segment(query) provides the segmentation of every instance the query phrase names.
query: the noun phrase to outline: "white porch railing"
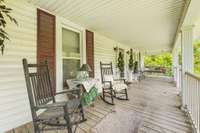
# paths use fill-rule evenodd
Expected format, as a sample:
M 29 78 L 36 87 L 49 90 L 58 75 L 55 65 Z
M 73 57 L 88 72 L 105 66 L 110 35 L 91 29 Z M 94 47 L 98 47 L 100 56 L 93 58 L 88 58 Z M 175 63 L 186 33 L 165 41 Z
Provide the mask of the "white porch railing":
M 186 105 L 186 109 L 190 116 L 195 129 L 197 133 L 200 133 L 200 77 L 197 76 L 191 73 L 187 72 L 185 74 L 185 87 L 183 87 L 183 93 L 185 93 L 184 97 L 183 97 Z

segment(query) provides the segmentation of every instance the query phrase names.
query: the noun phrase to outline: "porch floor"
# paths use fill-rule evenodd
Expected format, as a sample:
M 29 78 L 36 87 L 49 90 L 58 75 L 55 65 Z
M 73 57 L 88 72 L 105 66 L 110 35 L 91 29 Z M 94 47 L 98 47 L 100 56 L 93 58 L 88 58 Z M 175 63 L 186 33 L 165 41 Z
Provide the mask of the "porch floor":
M 120 123 L 129 123 L 129 119 L 135 119 L 132 117 L 124 120 L 118 119 L 116 122 L 116 119 L 110 119 L 109 122 L 104 120 L 109 118 L 110 114 L 114 114 L 113 110 L 118 110 L 118 109 L 126 111 L 122 114 L 121 112 L 122 116 L 129 113 L 138 114 L 134 116 L 139 116 L 139 121 L 134 129 L 133 133 L 192 133 L 191 125 L 187 121 L 187 119 L 183 112 L 178 108 L 180 105 L 180 99 L 177 95 L 180 91 L 176 88 L 175 88 L 169 79 L 161 78 L 147 78 L 139 83 L 135 83 L 130 86 L 128 91 L 129 95 L 129 101 L 125 101 L 115 100 L 115 106 L 109 105 L 105 103 L 98 98 L 94 104 L 94 107 L 89 106 L 85 108 L 86 115 L 87 121 L 79 125 L 78 124 L 77 133 L 91 133 L 94 128 L 103 122 L 103 129 L 107 128 L 111 128 L 115 129 L 114 133 L 119 126 L 115 125 L 118 121 L 123 121 Z M 26 126 L 26 128 L 16 130 L 22 133 L 26 133 L 27 131 L 32 132 L 32 126 Z M 102 131 L 105 133 L 113 133 L 112 129 L 108 132 Z M 58 133 L 63 133 L 67 130 L 63 131 L 58 131 Z M 44 133 L 55 133 L 51 131 L 48 131 Z M 125 124 L 121 124 L 120 127 L 126 126 Z M 14 133 L 12 131 L 7 133 Z
M 87 121 L 79 125 L 77 132 L 91 132 L 91 129 L 96 125 L 109 114 L 111 113 L 111 110 L 115 110 L 117 108 L 127 111 L 136 113 L 142 116 L 138 128 L 135 128 L 134 132 L 149 133 L 193 133 L 190 125 L 187 121 L 187 119 L 183 112 L 178 108 L 180 105 L 180 100 L 178 96 L 179 90 L 173 86 L 169 79 L 153 78 L 147 78 L 139 83 L 135 83 L 130 85 L 129 94 L 129 101 L 125 101 L 115 100 L 116 105 L 114 106 L 109 105 L 100 100 L 97 100 L 94 107 L 90 107 L 86 108 L 86 113 Z M 113 123 L 104 123 L 109 126 Z

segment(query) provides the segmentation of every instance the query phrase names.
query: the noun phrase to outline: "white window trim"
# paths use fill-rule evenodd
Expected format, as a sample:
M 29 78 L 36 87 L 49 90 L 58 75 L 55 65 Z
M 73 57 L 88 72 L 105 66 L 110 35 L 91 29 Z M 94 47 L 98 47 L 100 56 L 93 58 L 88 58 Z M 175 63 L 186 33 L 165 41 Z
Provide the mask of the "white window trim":
M 82 27 L 76 24 L 72 23 L 72 22 L 60 17 L 56 17 L 56 92 L 62 91 L 63 89 L 63 77 L 62 60 L 63 59 L 62 52 L 62 28 L 64 28 L 70 30 L 71 30 L 80 34 L 80 65 L 86 62 L 86 47 L 85 32 L 85 28 Z M 63 57 L 66 58 L 74 58 L 72 57 Z
M 79 30 L 77 30 L 68 26 L 67 26 L 64 24 L 62 24 L 61 31 L 64 27 L 64 29 L 72 31 L 76 33 L 78 33 L 80 38 L 78 39 L 80 39 L 79 42 L 79 46 L 80 50 L 79 48 L 80 56 L 80 58 L 76 57 L 68 57 L 62 56 L 62 59 L 79 59 L 80 60 L 80 64 L 82 64 L 82 59 L 83 61 L 82 55 L 83 51 L 82 47 L 83 43 L 82 40 L 83 36 L 82 38 L 82 32 Z M 61 38 L 62 40 L 62 36 L 61 34 Z

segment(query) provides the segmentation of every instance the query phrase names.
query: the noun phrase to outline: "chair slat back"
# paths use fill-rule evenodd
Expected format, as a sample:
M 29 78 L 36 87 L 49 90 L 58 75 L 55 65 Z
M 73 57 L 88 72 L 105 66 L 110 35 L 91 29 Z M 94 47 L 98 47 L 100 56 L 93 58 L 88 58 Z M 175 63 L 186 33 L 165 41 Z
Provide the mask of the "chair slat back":
M 105 64 L 107 63 L 104 63 L 100 62 L 101 78 L 102 82 L 104 82 L 104 76 L 107 75 L 113 75 L 112 62 Z
M 55 100 L 52 89 L 52 85 L 50 73 L 48 65 L 48 62 L 46 61 L 40 64 L 28 64 L 27 60 L 25 59 L 23 59 L 23 63 L 24 71 L 26 82 L 27 89 L 30 103 L 32 108 L 34 108 L 39 105 L 43 105 L 46 104 L 51 101 L 55 102 Z

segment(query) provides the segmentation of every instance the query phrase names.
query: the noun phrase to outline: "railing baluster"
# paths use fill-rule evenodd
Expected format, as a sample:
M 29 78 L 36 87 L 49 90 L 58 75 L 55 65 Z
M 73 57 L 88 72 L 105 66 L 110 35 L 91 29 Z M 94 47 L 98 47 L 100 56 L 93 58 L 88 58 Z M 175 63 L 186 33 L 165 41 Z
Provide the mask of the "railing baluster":
M 196 117 L 195 122 L 196 126 L 198 122 L 197 115 L 198 111 L 197 113 L 198 109 L 198 100 L 197 89 L 198 91 L 197 86 L 197 82 L 198 82 L 195 78 L 195 98 L 194 100 L 195 104 L 194 105 L 195 109 L 194 107 L 195 113 L 195 119 Z M 198 128 L 198 127 L 197 126 L 197 128 Z
M 185 94 L 186 96 L 186 104 L 188 107 L 186 108 L 189 108 L 189 91 L 188 87 L 189 83 L 189 78 L 190 77 L 186 76 L 186 84 L 185 82 L 186 88 L 185 89 L 187 90 L 183 90 L 187 93 Z
M 182 90 L 184 94 L 183 95 L 183 100 L 185 100 L 185 103 L 187 107 L 187 110 L 186 110 L 189 114 L 192 120 L 193 124 L 196 129 L 196 132 L 199 133 L 200 133 L 200 77 L 195 76 L 195 75 L 188 72 L 186 72 L 183 78 L 184 78 L 184 83 L 185 81 L 184 85 L 183 90 Z
M 195 115 L 194 105 L 195 101 L 194 103 L 195 93 L 195 88 L 194 90 L 195 86 L 194 87 L 195 83 L 194 81 L 196 80 L 191 78 L 191 87 L 192 85 L 191 92 L 191 112 L 194 119 L 193 121 L 195 124 L 195 118 L 196 120 Z
M 198 120 L 197 125 L 197 133 L 200 133 L 200 104 L 199 106 L 200 102 L 197 102 L 197 122 Z M 200 91 L 199 88 L 200 90 L 199 82 L 200 84 L 200 82 L 198 79 L 197 86 L 197 101 L 200 101 L 200 93 L 199 95 Z
M 194 120 L 195 126 L 197 123 L 197 122 L 196 115 L 197 117 L 196 112 L 196 107 L 197 103 L 196 105 L 197 101 L 196 96 L 197 98 L 196 93 L 196 84 L 197 80 L 195 78 L 193 82 L 194 84 L 194 89 L 193 87 L 194 91 L 193 102 L 193 108 L 194 116 L 192 117 L 196 118 Z

